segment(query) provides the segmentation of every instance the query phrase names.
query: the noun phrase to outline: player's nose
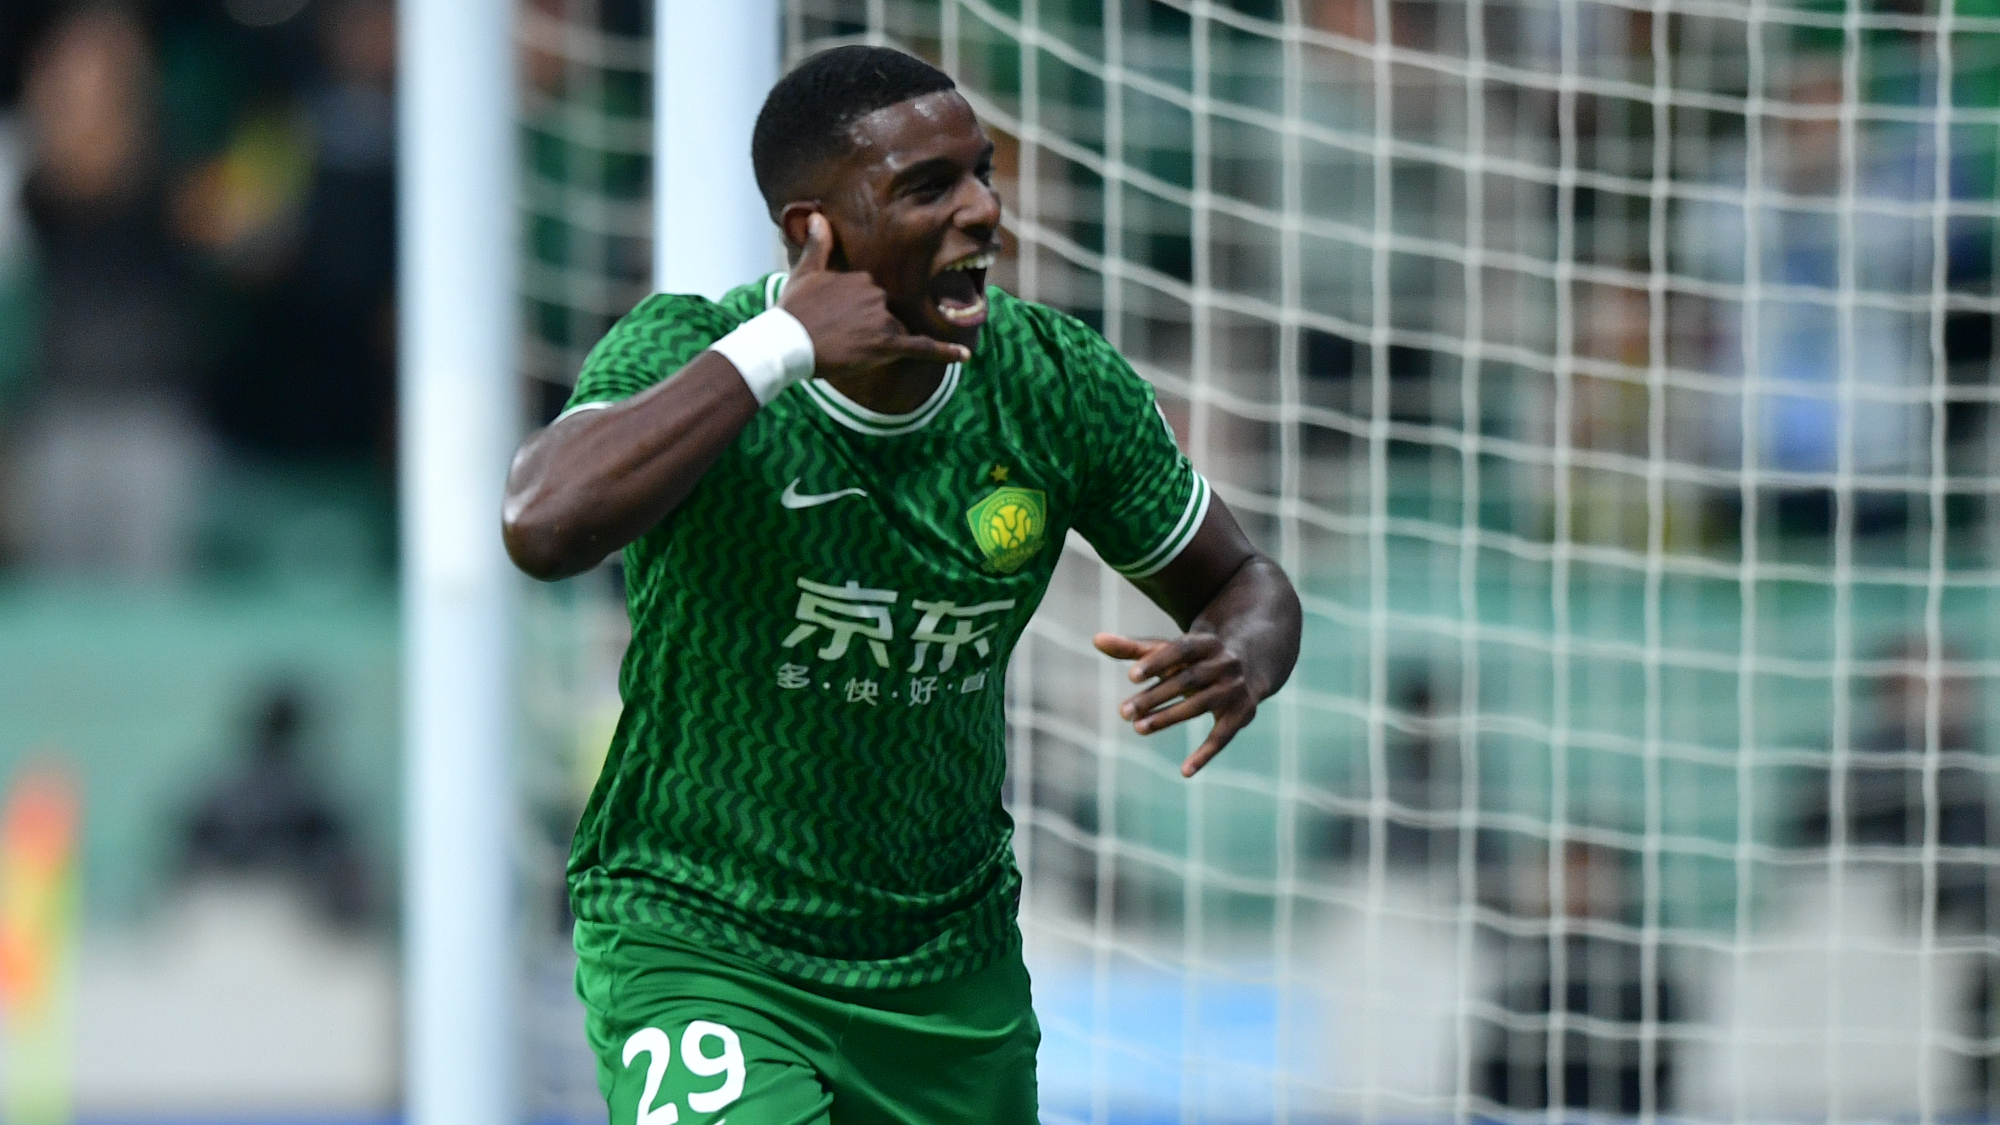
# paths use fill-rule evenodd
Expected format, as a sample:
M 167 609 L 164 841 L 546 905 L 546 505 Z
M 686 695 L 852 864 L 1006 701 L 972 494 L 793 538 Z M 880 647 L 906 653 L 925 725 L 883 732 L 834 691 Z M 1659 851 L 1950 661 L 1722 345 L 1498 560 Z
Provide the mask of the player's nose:
M 954 213 L 954 225 L 981 243 L 990 242 L 997 232 L 1002 216 L 1001 200 L 997 190 L 974 177 L 967 176 L 961 188 L 962 201 Z

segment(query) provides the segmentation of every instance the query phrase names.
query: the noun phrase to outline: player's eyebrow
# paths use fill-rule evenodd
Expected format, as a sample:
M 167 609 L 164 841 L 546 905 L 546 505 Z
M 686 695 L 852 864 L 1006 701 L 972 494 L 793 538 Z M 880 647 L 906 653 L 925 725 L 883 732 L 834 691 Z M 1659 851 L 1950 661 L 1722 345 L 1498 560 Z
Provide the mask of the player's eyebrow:
M 947 173 L 955 175 L 960 167 L 959 162 L 948 156 L 939 156 L 920 161 L 901 170 L 892 177 L 889 185 L 891 192 L 899 192 L 912 183 L 920 182 L 933 176 Z M 975 169 L 992 161 L 995 151 L 995 146 L 990 140 L 973 163 Z
M 957 170 L 958 162 L 948 157 L 934 157 L 909 166 L 899 172 L 892 178 L 890 186 L 892 191 L 899 191 L 913 183 L 923 181 L 938 175 L 952 173 Z

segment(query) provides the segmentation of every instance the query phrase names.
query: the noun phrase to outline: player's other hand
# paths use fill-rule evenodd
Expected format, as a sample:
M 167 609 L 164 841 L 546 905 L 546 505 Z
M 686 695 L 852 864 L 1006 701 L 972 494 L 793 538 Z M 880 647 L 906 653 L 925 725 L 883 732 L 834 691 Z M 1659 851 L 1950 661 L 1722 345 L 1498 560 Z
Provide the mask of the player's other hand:
M 1172 638 L 1135 639 L 1102 632 L 1093 637 L 1095 648 L 1110 657 L 1135 661 L 1127 672 L 1131 681 L 1147 685 L 1120 705 L 1120 713 L 1142 736 L 1171 727 L 1206 713 L 1214 716 L 1214 725 L 1207 738 L 1181 765 L 1182 776 L 1191 777 L 1214 757 L 1255 717 L 1259 695 L 1247 680 L 1244 662 L 1214 633 L 1199 632 Z
M 971 358 L 968 348 L 912 333 L 889 312 L 885 293 L 867 272 L 835 269 L 831 264 L 835 241 L 829 220 L 816 212 L 809 217 L 804 251 L 789 275 L 779 305 L 799 320 L 813 341 L 816 376 L 831 379 L 842 373 L 869 370 L 912 359 L 943 363 L 960 362 Z

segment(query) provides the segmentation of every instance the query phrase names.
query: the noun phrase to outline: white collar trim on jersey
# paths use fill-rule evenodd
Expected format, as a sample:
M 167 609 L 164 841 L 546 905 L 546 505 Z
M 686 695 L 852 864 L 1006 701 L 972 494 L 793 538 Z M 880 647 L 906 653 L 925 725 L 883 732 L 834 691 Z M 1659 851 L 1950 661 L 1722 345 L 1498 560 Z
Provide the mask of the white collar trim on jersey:
M 891 414 L 875 411 L 855 402 L 824 379 L 813 378 L 800 385 L 809 399 L 837 423 L 854 431 L 875 436 L 899 436 L 921 429 L 937 416 L 951 398 L 961 379 L 962 364 L 954 363 L 948 365 L 938 386 L 925 402 L 909 413 Z M 765 281 L 765 301 L 767 310 L 775 306 L 788 275 L 774 272 Z
M 947 367 L 944 376 L 931 396 L 915 410 L 905 414 L 886 414 L 869 409 L 853 401 L 824 379 L 814 378 L 802 385 L 807 395 L 836 422 L 858 432 L 879 436 L 895 436 L 910 433 L 923 427 L 941 412 L 960 381 L 961 364 L 953 363 Z

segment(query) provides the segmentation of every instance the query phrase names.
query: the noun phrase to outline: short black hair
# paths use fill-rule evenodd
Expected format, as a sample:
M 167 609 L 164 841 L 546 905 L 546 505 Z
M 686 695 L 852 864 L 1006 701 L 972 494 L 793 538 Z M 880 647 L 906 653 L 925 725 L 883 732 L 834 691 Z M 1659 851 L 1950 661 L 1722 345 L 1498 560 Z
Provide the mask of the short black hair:
M 792 200 L 806 173 L 823 161 L 841 153 L 847 143 L 847 129 L 867 114 L 923 95 L 955 89 L 955 82 L 941 70 L 914 56 L 888 47 L 850 45 L 830 49 L 808 57 L 772 88 L 756 120 L 751 144 L 755 180 L 768 205 L 774 209 Z

